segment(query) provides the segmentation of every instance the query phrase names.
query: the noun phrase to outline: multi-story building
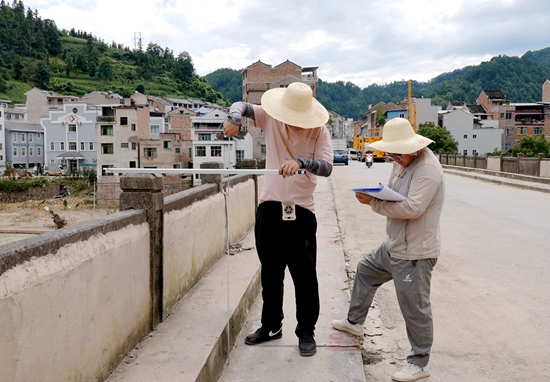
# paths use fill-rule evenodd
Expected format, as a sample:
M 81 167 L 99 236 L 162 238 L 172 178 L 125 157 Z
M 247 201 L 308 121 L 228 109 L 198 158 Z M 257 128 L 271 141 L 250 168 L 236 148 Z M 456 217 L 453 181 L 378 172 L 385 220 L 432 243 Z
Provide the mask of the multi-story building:
M 96 135 L 96 119 L 99 112 L 94 108 L 88 108 L 87 104 L 83 102 L 69 102 L 64 103 L 49 111 L 48 116 L 40 118 L 40 124 L 44 130 L 44 170 L 52 171 L 56 171 L 59 165 L 65 166 L 69 170 L 80 170 L 84 167 L 95 167 L 97 158 L 96 145 L 97 140 Z
M 6 111 L 8 110 L 8 106 L 11 101 L 7 100 L 0 100 L 0 172 L 5 170 L 6 160 L 6 145 L 5 147 L 6 139 L 5 123 L 6 119 Z
M 5 144 L 1 144 L 5 149 L 5 155 L 4 168 L 7 160 L 15 169 L 33 169 L 44 164 L 44 130 L 42 126 L 38 124 L 34 124 L 23 121 L 20 122 L 6 121 L 4 126 L 5 138 Z
M 200 168 L 201 163 L 216 161 L 223 163 L 223 168 L 229 169 L 237 166 L 238 162 L 246 158 L 250 158 L 252 154 L 252 136 L 247 132 L 242 132 L 230 139 L 225 138 L 223 134 L 223 122 L 227 120 L 228 114 L 220 110 L 214 110 L 209 113 L 201 116 L 196 116 L 191 118 L 192 125 L 193 147 L 193 159 L 192 157 L 193 168 Z M 194 179 L 194 184 L 200 184 L 200 176 L 196 175 Z
M 258 60 L 258 61 L 244 69 L 242 73 L 242 79 L 243 101 L 259 105 L 263 94 L 269 89 L 281 87 L 285 87 L 294 82 L 301 82 L 305 83 L 311 87 L 314 97 L 316 97 L 316 92 L 318 79 L 317 72 L 318 67 L 301 67 L 288 60 L 274 67 Z M 255 127 L 253 122 L 245 118 L 243 125 L 248 132 L 252 135 L 253 141 L 253 158 L 260 160 L 265 159 L 265 138 L 261 129 Z
M 63 106 L 65 103 L 78 102 L 79 98 L 75 96 L 67 96 L 58 94 L 52 91 L 47 91 L 36 88 L 33 88 L 25 93 L 26 95 L 26 107 L 27 121 L 36 124 L 40 123 L 40 118 L 44 117 L 48 117 L 50 111 L 59 110 L 63 110 Z
M 469 155 L 476 153 L 482 155 L 493 152 L 496 149 L 500 149 L 501 141 L 503 133 L 503 129 L 490 127 L 484 127 L 476 122 L 476 118 L 474 114 L 462 108 L 440 111 L 440 120 L 439 124 L 447 129 L 458 143 L 458 152 Z
M 514 144 L 514 130 L 515 126 L 514 115 L 514 107 L 509 99 L 507 99 L 506 94 L 500 90 L 482 90 L 476 100 L 476 104 L 482 106 L 492 118 L 491 119 L 500 121 L 498 127 L 504 130 L 502 145 L 501 148 L 506 150 L 510 150 Z
M 513 137 L 513 145 L 517 145 L 522 137 L 529 135 L 544 135 L 545 119 L 545 106 L 540 103 L 513 103 L 510 105 L 514 108 L 512 113 L 514 122 Z

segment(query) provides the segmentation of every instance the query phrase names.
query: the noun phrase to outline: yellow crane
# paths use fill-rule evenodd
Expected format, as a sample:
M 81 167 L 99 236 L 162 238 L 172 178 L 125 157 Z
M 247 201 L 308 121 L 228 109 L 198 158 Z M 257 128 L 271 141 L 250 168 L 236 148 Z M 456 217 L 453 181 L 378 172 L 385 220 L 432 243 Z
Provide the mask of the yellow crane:
M 412 96 L 412 80 L 408 80 L 408 92 L 407 105 L 408 119 L 412 126 L 415 132 L 417 131 L 416 118 L 416 105 L 413 101 Z

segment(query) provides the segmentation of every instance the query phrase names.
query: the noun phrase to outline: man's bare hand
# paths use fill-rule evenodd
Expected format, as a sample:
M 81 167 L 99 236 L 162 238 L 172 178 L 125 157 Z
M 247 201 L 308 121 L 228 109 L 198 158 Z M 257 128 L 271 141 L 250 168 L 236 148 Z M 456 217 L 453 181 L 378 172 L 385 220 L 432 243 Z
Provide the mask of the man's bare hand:
M 227 137 L 232 137 L 239 133 L 240 128 L 239 126 L 232 123 L 228 121 L 224 121 L 223 125 L 224 135 Z
M 365 194 L 361 192 L 356 192 L 355 195 L 357 199 L 360 203 L 370 205 L 370 201 L 374 198 L 369 195 Z
M 294 160 L 290 160 L 285 162 L 280 166 L 279 170 L 279 174 L 283 176 L 283 178 L 294 175 L 296 171 L 298 171 L 300 168 L 299 164 Z

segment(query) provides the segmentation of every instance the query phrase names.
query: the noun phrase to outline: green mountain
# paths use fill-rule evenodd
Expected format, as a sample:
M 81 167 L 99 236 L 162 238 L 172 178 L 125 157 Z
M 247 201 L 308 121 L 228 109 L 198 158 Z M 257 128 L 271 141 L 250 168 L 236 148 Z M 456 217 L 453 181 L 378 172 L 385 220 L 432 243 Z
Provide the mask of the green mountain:
M 539 51 L 528 52 L 522 57 L 497 56 L 488 61 L 476 66 L 469 66 L 442 74 L 426 82 L 413 81 L 413 95 L 432 98 L 432 103 L 444 107 L 450 102 L 465 102 L 473 105 L 482 89 L 502 90 L 512 102 L 535 102 L 541 100 L 541 88 L 546 79 L 550 79 L 550 47 Z M 373 105 L 382 102 L 398 102 L 407 98 L 408 88 L 408 81 L 398 81 L 383 85 L 373 84 L 362 89 L 350 82 L 326 82 L 320 79 L 318 85 L 317 98 L 328 109 L 348 118 L 364 118 L 369 105 Z M 229 69 L 225 69 L 214 72 L 216 80 L 210 82 L 214 88 L 226 96 L 232 91 L 236 98 L 229 98 L 233 101 L 240 99 L 239 92 L 226 88 L 230 86 L 241 87 L 240 72 Z M 210 80 L 209 74 L 205 77 Z
M 190 55 L 185 51 L 176 55 L 168 48 L 163 48 L 154 43 L 149 43 L 145 50 L 140 45 L 138 49 L 130 49 L 114 42 L 108 44 L 86 32 L 71 30 L 59 30 L 53 20 L 42 20 L 36 11 L 26 10 L 22 1 L 14 0 L 11 6 L 0 0 L 0 98 L 19 103 L 25 103 L 25 92 L 35 86 L 45 90 L 51 90 L 67 95 L 81 96 L 92 91 L 112 91 L 126 97 L 137 91 L 151 95 L 180 98 L 194 98 L 222 104 L 227 103 L 220 92 L 215 91 L 205 78 L 197 75 Z

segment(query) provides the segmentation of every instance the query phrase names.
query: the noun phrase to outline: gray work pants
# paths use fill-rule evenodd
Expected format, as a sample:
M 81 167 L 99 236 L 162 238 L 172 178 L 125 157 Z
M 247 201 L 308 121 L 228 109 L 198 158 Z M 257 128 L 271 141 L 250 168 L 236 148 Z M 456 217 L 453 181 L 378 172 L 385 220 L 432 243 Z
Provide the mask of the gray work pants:
M 423 367 L 428 364 L 433 340 L 433 325 L 430 298 L 431 273 L 437 261 L 436 258 L 417 260 L 403 260 L 392 258 L 386 248 L 384 243 L 362 259 L 358 264 L 347 318 L 352 322 L 361 323 L 365 321 L 369 308 L 373 301 L 376 290 L 384 283 L 393 279 L 400 308 L 406 324 L 407 335 L 412 348 L 407 358 L 408 362 Z

